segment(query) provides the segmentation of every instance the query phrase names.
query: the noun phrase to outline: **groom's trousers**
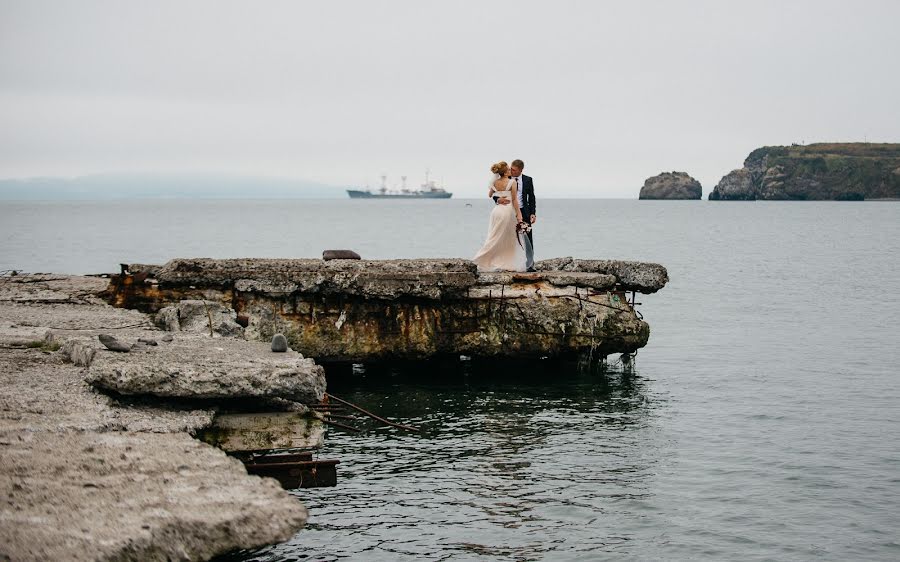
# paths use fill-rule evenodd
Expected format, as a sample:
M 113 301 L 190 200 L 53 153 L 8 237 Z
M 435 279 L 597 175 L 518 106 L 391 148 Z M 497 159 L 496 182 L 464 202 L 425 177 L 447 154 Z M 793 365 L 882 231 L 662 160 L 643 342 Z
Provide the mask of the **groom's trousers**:
M 528 231 L 527 234 L 528 242 L 525 246 L 526 256 L 526 266 L 529 270 L 534 267 L 533 235 L 533 231 Z M 522 216 L 524 221 L 530 223 L 527 217 Z

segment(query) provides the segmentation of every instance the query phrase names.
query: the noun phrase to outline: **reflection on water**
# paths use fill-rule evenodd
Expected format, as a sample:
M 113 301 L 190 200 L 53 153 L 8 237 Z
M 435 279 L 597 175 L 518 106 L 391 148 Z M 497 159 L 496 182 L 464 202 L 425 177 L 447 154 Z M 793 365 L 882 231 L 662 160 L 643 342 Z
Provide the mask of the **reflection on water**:
M 360 435 L 331 430 L 323 456 L 340 458 L 338 487 L 293 492 L 310 508 L 310 525 L 286 544 L 236 556 L 245 560 L 281 560 L 307 556 L 318 560 L 355 556 L 369 559 L 487 557 L 522 559 L 555 553 L 570 556 L 610 548 L 630 538 L 618 514 L 648 494 L 655 466 L 666 450 L 653 426 L 653 412 L 665 402 L 649 394 L 645 379 L 616 367 L 590 373 L 571 365 L 538 362 L 529 369 L 461 363 L 451 366 L 422 365 L 328 376 L 332 393 L 394 420 L 422 428 L 422 436 L 360 420 L 353 424 L 365 429 Z

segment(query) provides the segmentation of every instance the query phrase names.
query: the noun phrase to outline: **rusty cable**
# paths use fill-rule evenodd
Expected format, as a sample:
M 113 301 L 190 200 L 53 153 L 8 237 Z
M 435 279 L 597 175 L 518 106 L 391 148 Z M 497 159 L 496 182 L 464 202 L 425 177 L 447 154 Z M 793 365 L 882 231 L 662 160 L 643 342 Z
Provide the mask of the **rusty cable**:
M 355 416 L 349 415 L 337 414 L 327 411 L 323 412 L 319 412 L 324 416 L 328 418 L 332 418 L 348 420 L 355 420 L 356 418 Z
M 362 430 L 358 428 L 354 427 L 341 423 L 325 419 L 320 420 L 325 424 L 352 431 L 357 432 L 361 432 Z
M 326 396 L 350 407 L 380 422 L 390 426 L 414 432 L 420 432 L 420 429 L 410 426 L 395 423 L 374 414 L 360 407 L 333 395 L 334 394 L 326 394 Z
M 580 301 L 586 301 L 592 304 L 599 306 L 606 307 L 621 313 L 627 313 L 629 310 L 598 302 L 592 301 L 588 296 L 584 297 L 571 295 L 560 295 L 558 298 L 576 299 Z

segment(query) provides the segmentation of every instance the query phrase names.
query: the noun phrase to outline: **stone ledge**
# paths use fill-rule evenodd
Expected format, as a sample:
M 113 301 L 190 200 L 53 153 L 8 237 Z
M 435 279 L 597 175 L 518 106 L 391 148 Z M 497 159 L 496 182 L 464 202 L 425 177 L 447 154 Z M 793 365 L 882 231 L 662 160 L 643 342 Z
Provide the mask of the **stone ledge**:
M 343 294 L 388 299 L 404 296 L 438 299 L 448 295 L 461 294 L 476 281 L 476 268 L 472 261 L 457 259 L 372 260 L 262 259 L 231 259 L 219 260 L 200 258 L 196 259 L 173 259 L 159 269 L 156 278 L 161 288 L 195 287 L 206 288 L 226 288 L 240 286 L 240 290 L 270 294 L 299 293 Z
M 584 260 L 567 257 L 546 260 L 536 263 L 537 273 L 509 272 L 479 272 L 470 260 L 453 259 L 363 260 L 273 259 L 174 259 L 162 266 L 134 265 L 129 267 L 142 271 L 153 271 L 160 290 L 176 290 L 233 289 L 239 292 L 277 297 L 295 294 L 343 295 L 388 300 L 404 297 L 438 299 L 464 296 L 469 289 L 479 285 L 505 285 L 519 283 L 549 283 L 556 286 L 569 286 L 608 290 L 616 286 L 621 290 L 651 293 L 660 290 L 668 281 L 667 270 L 659 264 L 616 260 Z
M 613 275 L 623 290 L 640 292 L 646 294 L 655 293 L 664 287 L 668 281 L 668 276 L 666 268 L 660 264 L 645 262 L 614 260 L 579 259 L 570 257 L 546 259 L 535 263 L 535 268 L 539 271 L 545 272 L 552 271 L 580 272 Z
M 572 287 L 589 288 L 599 290 L 609 290 L 615 287 L 617 280 L 615 276 L 611 275 L 585 272 L 549 270 L 531 273 L 511 272 L 487 272 L 479 273 L 477 286 L 519 285 L 552 285 L 558 287 Z
M 253 548 L 288 539 L 305 524 L 307 513 L 299 501 L 280 488 L 274 480 L 248 476 L 241 463 L 187 435 L 213 424 L 213 404 L 204 410 L 185 403 L 146 401 L 126 403 L 96 391 L 84 381 L 85 367 L 112 357 L 98 342 L 97 334 L 110 333 L 129 344 L 140 338 L 160 338 L 163 333 L 152 330 L 146 314 L 111 307 L 95 296 L 109 281 L 90 277 L 34 275 L 0 280 L 0 345 L 0 376 L 0 492 L 0 560 L 203 560 L 236 549 Z M 267 344 L 204 338 L 220 348 L 235 344 L 267 349 Z M 10 346 L 17 342 L 46 344 L 38 348 Z M 145 352 L 133 349 L 123 355 L 133 359 Z M 176 335 L 176 340 L 200 336 Z
M 263 343 L 227 338 L 214 339 L 202 336 L 181 334 L 175 341 L 126 353 L 116 353 L 101 349 L 96 354 L 86 377 L 87 382 L 97 387 L 127 395 L 149 395 L 167 398 L 198 399 L 262 398 L 283 398 L 304 403 L 320 402 L 325 392 L 325 379 L 323 367 L 295 352 L 275 354 Z
M 242 464 L 216 448 L 200 443 L 186 434 L 63 432 L 0 432 L 0 559 L 29 560 L 192 560 L 208 559 L 236 548 L 250 548 L 286 540 L 304 525 L 308 517 L 306 509 L 271 479 L 248 476 Z

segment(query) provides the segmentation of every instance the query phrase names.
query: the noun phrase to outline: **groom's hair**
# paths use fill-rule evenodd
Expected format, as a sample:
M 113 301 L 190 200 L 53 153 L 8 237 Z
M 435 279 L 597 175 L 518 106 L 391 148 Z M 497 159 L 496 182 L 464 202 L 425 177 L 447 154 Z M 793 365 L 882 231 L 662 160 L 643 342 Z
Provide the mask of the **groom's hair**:
M 520 170 L 524 170 L 525 165 L 523 161 L 519 159 L 516 159 L 511 162 L 511 166 L 514 167 L 518 168 Z

